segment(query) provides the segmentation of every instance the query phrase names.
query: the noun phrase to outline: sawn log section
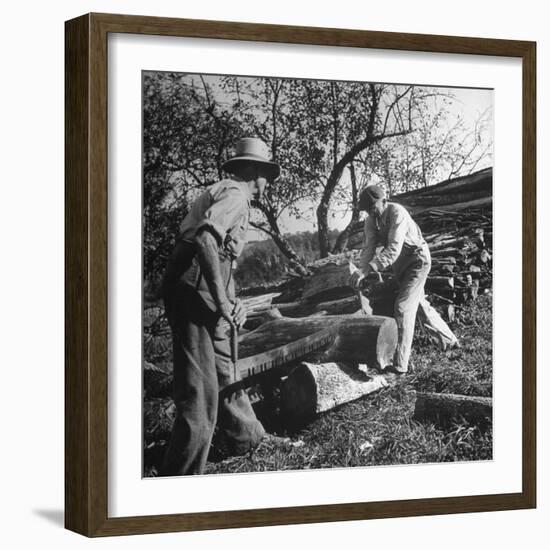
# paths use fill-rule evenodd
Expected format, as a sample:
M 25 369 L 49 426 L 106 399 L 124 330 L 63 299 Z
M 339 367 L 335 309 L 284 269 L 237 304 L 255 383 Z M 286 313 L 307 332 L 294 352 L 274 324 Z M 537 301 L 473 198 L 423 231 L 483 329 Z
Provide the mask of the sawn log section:
M 239 354 L 241 358 L 236 364 L 242 379 L 278 366 L 299 360 L 316 351 L 323 350 L 322 356 L 325 361 L 343 361 L 359 363 L 365 363 L 370 366 L 385 367 L 391 362 L 397 343 L 397 327 L 394 319 L 380 316 L 360 317 L 348 315 L 312 317 L 295 319 L 287 318 L 276 319 L 243 336 L 240 341 Z
M 331 362 L 318 364 L 304 362 L 290 372 L 281 389 L 281 414 L 288 420 L 295 422 L 305 421 L 320 413 L 325 412 L 374 392 L 390 384 L 384 375 L 367 376 L 362 370 L 345 365 Z

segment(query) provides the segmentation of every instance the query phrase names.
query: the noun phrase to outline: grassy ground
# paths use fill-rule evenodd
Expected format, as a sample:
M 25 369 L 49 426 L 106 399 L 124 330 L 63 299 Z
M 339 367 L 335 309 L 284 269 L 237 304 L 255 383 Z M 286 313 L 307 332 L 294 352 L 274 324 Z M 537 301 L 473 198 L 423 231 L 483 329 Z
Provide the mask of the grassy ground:
M 250 454 L 217 462 L 209 462 L 205 472 L 209 474 L 282 470 L 459 461 L 488 460 L 492 459 L 492 429 L 484 431 L 466 423 L 455 425 L 445 430 L 428 423 L 418 422 L 412 419 L 416 391 L 436 392 L 483 396 L 492 396 L 492 309 L 490 296 L 481 296 L 476 302 L 461 309 L 452 327 L 462 346 L 458 349 L 440 351 L 420 333 L 416 335 L 412 360 L 416 372 L 399 380 L 396 385 L 322 415 L 306 426 L 298 430 L 279 429 L 278 435 L 289 437 L 290 442 L 266 441 Z
M 415 367 L 414 372 L 400 379 L 397 384 L 322 415 L 299 429 L 287 427 L 273 411 L 277 409 L 277 392 L 270 402 L 257 403 L 257 414 L 270 433 L 289 438 L 288 442 L 267 440 L 251 453 L 243 456 L 210 461 L 205 469 L 207 474 L 400 464 L 458 461 L 488 460 L 492 458 L 492 431 L 463 423 L 445 429 L 431 424 L 413 420 L 415 391 L 447 393 L 482 396 L 492 396 L 492 300 L 490 295 L 484 295 L 459 310 L 455 321 L 451 327 L 461 342 L 460 348 L 442 352 L 419 331 L 415 336 L 411 360 Z M 146 433 L 145 476 L 154 476 L 162 456 L 170 428 L 163 415 L 159 415 L 158 422 L 167 424 L 152 440 Z M 160 366 L 168 366 L 171 360 L 170 336 L 166 334 L 149 342 L 145 347 L 146 359 Z M 159 400 L 159 404 L 166 408 L 172 401 Z M 168 417 L 174 412 L 167 409 Z

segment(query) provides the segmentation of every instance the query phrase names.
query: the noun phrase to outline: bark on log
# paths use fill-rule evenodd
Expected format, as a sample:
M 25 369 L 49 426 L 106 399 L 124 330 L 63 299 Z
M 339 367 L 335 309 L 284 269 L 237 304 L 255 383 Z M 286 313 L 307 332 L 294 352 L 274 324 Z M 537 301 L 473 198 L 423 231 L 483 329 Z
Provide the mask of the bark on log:
M 356 316 L 350 317 L 339 325 L 338 334 L 336 339 L 325 355 L 327 361 L 340 361 L 366 364 L 370 367 L 382 369 L 391 363 L 397 346 L 397 325 L 392 317 L 372 316 Z M 323 319 L 331 320 L 336 317 L 327 316 Z
M 283 318 L 266 323 L 257 329 L 245 335 L 240 339 L 239 350 L 240 358 L 237 363 L 237 369 L 242 380 L 273 368 L 283 366 L 301 359 L 318 350 L 328 347 L 336 338 L 337 325 L 333 323 L 316 323 L 321 317 L 311 317 L 309 318 L 291 319 Z
M 253 296 L 242 299 L 242 302 L 245 307 L 247 312 L 250 314 L 257 311 L 262 311 L 270 309 L 273 300 L 281 295 L 281 292 L 276 292 L 274 293 L 270 293 L 257 296 Z
M 350 297 L 356 293 L 348 284 L 350 276 L 349 267 L 347 263 L 339 265 L 333 264 L 326 265 L 307 280 L 303 290 L 302 298 L 306 303 L 320 300 L 327 301 L 335 301 Z M 433 276 L 427 279 L 425 288 L 439 292 L 446 289 L 452 289 L 454 285 L 453 277 L 437 276 Z M 367 280 L 369 287 L 376 285 L 376 292 L 382 292 L 382 286 L 378 284 L 378 275 L 375 273 L 369 273 Z M 392 274 L 383 274 L 384 281 L 384 285 L 395 286 Z M 281 309 L 284 314 L 286 314 L 285 310 Z M 301 307 L 307 307 L 305 303 Z
M 350 277 L 350 272 L 347 264 L 337 265 L 329 263 L 307 280 L 302 295 L 302 300 L 321 300 L 328 301 L 347 297 L 354 294 L 354 290 L 348 285 Z
M 248 314 L 244 327 L 247 330 L 254 330 L 267 322 L 271 321 L 278 318 L 282 318 L 282 315 L 278 308 L 269 308 L 271 309 L 255 311 L 252 314 Z
M 448 248 L 452 248 L 459 249 L 463 247 L 463 246 L 468 243 L 472 241 L 468 236 L 443 240 L 428 246 L 431 253 Z
M 479 397 L 450 394 L 424 393 L 417 393 L 414 415 L 414 420 L 427 420 L 444 427 L 449 427 L 455 422 L 459 422 L 463 419 L 470 423 L 485 429 L 492 424 L 492 398 L 488 397 Z
M 314 306 L 314 312 L 326 311 L 327 315 L 355 314 L 361 309 L 361 305 L 357 296 L 354 295 L 349 297 L 327 302 L 322 302 Z
M 445 205 L 455 204 L 467 201 L 475 200 L 487 197 L 488 190 L 476 191 L 468 191 L 461 193 L 453 193 L 422 195 L 416 197 L 412 197 L 403 202 L 404 205 L 411 207 L 427 206 L 432 207 L 438 207 Z
M 405 203 L 407 198 L 411 198 L 421 196 L 427 194 L 447 194 L 452 193 L 467 192 L 471 190 L 486 190 L 488 195 L 492 193 L 492 168 L 487 168 L 471 174 L 450 179 L 428 187 L 406 192 L 392 197 L 392 200 Z
M 314 304 L 300 301 L 296 301 L 294 302 L 288 302 L 275 304 L 277 308 L 283 316 L 288 317 L 305 317 L 309 315 L 313 310 Z
M 488 209 L 492 208 L 492 196 L 447 205 L 438 206 L 439 210 L 454 212 L 483 207 Z M 409 212 L 413 215 L 413 217 L 425 211 L 431 210 L 434 207 L 426 206 L 418 206 L 416 207 L 408 207 Z
M 281 414 L 289 421 L 300 422 L 308 419 L 320 413 L 328 411 L 336 407 L 362 397 L 388 385 L 388 382 L 384 376 L 380 375 L 369 377 L 361 370 L 332 362 L 317 364 L 304 362 L 293 370 L 281 386 Z

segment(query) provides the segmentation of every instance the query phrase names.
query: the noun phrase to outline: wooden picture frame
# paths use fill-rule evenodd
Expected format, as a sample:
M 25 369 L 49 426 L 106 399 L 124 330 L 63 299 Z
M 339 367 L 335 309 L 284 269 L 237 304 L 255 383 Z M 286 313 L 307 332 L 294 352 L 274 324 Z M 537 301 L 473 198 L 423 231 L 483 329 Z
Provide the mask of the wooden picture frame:
M 66 257 L 65 464 L 65 525 L 69 529 L 87 536 L 102 536 L 383 518 L 532 508 L 536 506 L 536 275 L 536 154 L 536 46 L 534 42 L 319 28 L 103 14 L 89 14 L 66 22 L 65 32 L 66 48 L 65 70 L 66 82 L 65 113 Z M 522 454 L 522 491 L 517 493 L 276 508 L 130 517 L 108 517 L 108 457 L 107 362 L 108 283 L 107 88 L 107 38 L 109 33 L 120 33 L 316 45 L 347 46 L 396 50 L 514 57 L 522 60 L 523 121 L 522 180 L 523 247 Z

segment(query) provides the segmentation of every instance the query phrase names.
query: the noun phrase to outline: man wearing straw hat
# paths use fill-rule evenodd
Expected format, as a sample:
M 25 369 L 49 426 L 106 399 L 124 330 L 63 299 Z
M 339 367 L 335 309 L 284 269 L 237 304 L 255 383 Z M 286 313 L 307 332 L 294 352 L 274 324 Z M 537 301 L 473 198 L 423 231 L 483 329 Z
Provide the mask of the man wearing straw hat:
M 223 168 L 230 176 L 213 185 L 197 198 L 181 224 L 174 249 L 168 262 L 163 283 L 165 308 L 173 336 L 174 374 L 173 396 L 177 412 L 171 437 L 159 475 L 201 474 L 204 470 L 216 423 L 228 451 L 232 454 L 243 454 L 256 447 L 265 435 L 265 430 L 256 417 L 245 390 L 239 389 L 224 394 L 223 389 L 236 381 L 235 348 L 236 329 L 244 323 L 247 314 L 235 294 L 232 272 L 234 262 L 245 247 L 251 201 L 261 199 L 267 182 L 276 180 L 280 172 L 279 165 L 269 160 L 268 147 L 258 138 L 243 138 L 236 145 L 235 156 L 224 163 Z
M 349 283 L 356 288 L 360 288 L 362 280 L 371 272 L 380 272 L 391 265 L 398 287 L 398 292 L 394 307 L 394 315 L 398 329 L 398 342 L 393 364 L 387 370 L 398 375 L 405 374 L 408 370 L 416 316 L 419 303 L 424 297 L 424 286 L 431 268 L 431 258 L 428 246 L 422 235 L 421 231 L 408 212 L 402 205 L 387 201 L 384 189 L 376 185 L 369 185 L 362 192 L 359 199 L 359 209 L 367 212 L 364 228 L 364 242 L 361 258 L 361 269 L 353 273 Z

